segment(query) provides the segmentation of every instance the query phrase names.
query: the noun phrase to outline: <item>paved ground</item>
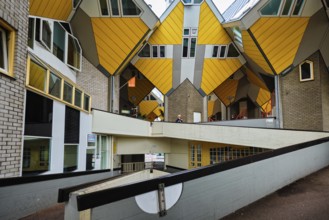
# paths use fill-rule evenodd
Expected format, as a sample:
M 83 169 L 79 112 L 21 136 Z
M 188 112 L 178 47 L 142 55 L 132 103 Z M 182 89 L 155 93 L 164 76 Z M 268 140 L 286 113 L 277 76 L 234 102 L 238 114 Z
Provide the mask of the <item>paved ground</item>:
M 329 167 L 321 170 L 278 191 L 226 217 L 222 220 L 301 220 L 325 220 L 329 219 Z M 42 210 L 32 215 L 22 218 L 24 220 L 60 220 L 64 219 L 64 204 L 60 204 L 45 210 Z

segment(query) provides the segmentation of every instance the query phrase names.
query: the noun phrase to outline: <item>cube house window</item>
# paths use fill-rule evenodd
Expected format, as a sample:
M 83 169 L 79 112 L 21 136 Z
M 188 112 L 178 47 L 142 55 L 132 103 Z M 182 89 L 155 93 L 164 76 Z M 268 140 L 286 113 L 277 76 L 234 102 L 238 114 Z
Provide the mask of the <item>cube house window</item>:
M 313 66 L 313 62 L 308 60 L 304 62 L 299 65 L 299 69 L 300 79 L 301 82 L 305 81 L 309 81 L 314 79 Z

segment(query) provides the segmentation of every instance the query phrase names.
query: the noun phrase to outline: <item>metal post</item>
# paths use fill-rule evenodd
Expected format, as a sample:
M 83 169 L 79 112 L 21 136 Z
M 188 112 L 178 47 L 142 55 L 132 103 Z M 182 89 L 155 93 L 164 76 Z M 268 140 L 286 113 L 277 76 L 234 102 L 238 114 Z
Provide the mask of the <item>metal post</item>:
M 158 187 L 158 198 L 159 212 L 159 216 L 161 217 L 166 216 L 167 212 L 166 210 L 165 197 L 165 187 L 164 183 L 160 183 Z

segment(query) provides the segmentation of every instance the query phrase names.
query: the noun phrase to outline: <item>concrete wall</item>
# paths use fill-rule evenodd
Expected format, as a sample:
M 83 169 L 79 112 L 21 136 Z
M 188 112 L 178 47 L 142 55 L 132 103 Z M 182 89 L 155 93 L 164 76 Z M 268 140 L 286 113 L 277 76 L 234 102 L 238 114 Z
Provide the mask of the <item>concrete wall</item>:
M 82 60 L 82 70 L 81 72 L 77 74 L 77 85 L 80 87 L 87 93 L 92 96 L 92 106 L 90 107 L 95 108 L 101 110 L 107 111 L 108 109 L 108 99 L 109 101 L 108 92 L 109 82 L 108 78 L 91 64 L 87 59 L 83 57 Z
M 285 76 L 280 78 L 282 105 L 283 124 L 283 128 L 293 129 L 315 130 L 319 131 L 323 130 L 323 122 L 322 101 L 321 97 L 322 95 L 321 86 L 320 61 L 321 57 L 318 51 L 306 59 L 312 61 L 313 61 L 314 73 L 314 80 L 310 81 L 300 82 L 299 77 L 299 65 L 291 72 Z M 329 83 L 327 80 L 326 84 Z
M 279 189 L 322 168 L 329 165 L 329 143 L 324 143 L 296 151 L 250 164 L 189 181 L 183 183 L 183 192 L 179 200 L 171 209 L 167 210 L 167 215 L 161 219 L 165 220 L 182 219 L 219 219 L 274 192 Z M 141 219 L 145 220 L 150 219 L 160 219 L 157 214 L 148 214 L 143 212 L 137 205 L 134 197 L 123 200 L 98 207 L 91 210 L 92 219 L 132 219 L 136 220 Z
M 201 124 L 218 125 L 230 126 L 245 127 L 249 127 L 268 128 L 276 128 L 276 125 L 275 120 L 277 119 L 271 118 L 265 118 L 261 119 L 256 119 L 238 120 L 233 120 L 217 121 L 213 122 L 203 123 Z
M 22 184 L 0 187 L 0 219 L 18 219 L 31 214 L 37 211 L 57 204 L 58 190 L 62 188 L 85 183 L 111 177 L 111 173 L 107 172 L 106 173 L 102 173 L 86 175 L 55 179 L 44 181 Z M 113 173 L 117 176 L 117 171 Z
M 16 1 L 8 0 L 2 0 L 0 3 L 0 19 L 4 21 L 9 25 L 16 30 L 14 58 L 14 78 L 8 77 L 7 75 L 0 73 L 0 178 L 21 175 L 21 173 L 22 141 L 25 94 L 25 84 L 27 48 L 26 44 L 28 36 L 28 9 L 29 1 L 27 0 Z
M 166 138 L 143 138 L 123 137 L 117 137 L 117 154 L 123 155 L 124 154 L 137 154 L 158 153 L 169 153 L 171 149 L 171 146 L 170 139 Z
M 188 169 L 188 141 L 186 140 L 172 139 L 171 142 L 171 151 L 170 153 L 165 155 L 165 160 L 166 158 L 165 164 L 171 166 L 184 169 Z

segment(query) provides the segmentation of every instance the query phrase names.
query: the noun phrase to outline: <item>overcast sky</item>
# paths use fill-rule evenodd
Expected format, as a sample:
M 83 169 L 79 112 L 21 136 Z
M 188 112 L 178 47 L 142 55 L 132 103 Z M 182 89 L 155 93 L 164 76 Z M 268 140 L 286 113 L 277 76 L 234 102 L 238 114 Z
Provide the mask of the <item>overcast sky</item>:
M 163 12 L 166 8 L 166 5 L 165 0 L 144 0 L 146 3 L 152 5 L 152 9 L 159 18 Z M 213 1 L 221 13 L 222 13 L 231 5 L 234 0 L 213 0 Z

